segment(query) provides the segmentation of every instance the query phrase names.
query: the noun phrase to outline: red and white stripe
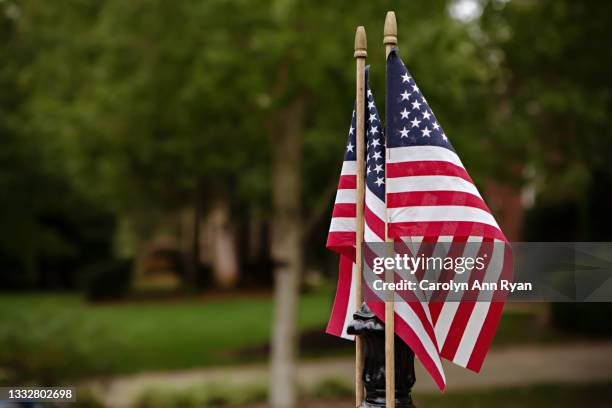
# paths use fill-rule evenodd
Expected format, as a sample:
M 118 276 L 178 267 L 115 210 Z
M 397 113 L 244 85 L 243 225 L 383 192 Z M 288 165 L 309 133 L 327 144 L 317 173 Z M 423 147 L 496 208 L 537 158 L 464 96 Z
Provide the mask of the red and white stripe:
M 361 278 L 356 272 L 355 258 L 356 232 L 356 160 L 345 160 L 342 167 L 339 184 L 337 190 L 327 242 L 327 247 L 340 253 L 339 276 L 335 299 L 326 332 L 333 335 L 349 339 L 355 338 L 346 332 L 354 311 L 356 302 L 355 297 L 355 280 Z
M 471 282 L 477 279 L 492 282 L 510 278 L 512 273 L 512 257 L 505 237 L 457 155 L 447 148 L 435 146 L 412 146 L 387 149 L 387 196 L 390 238 L 414 244 L 425 241 L 444 243 L 444 245 L 428 245 L 429 251 L 448 251 L 444 256 L 476 257 L 488 252 L 486 267 L 480 277 L 475 271 L 461 275 L 453 275 L 453 279 L 464 279 Z M 459 365 L 479 372 L 504 307 L 498 296 L 470 293 L 469 301 L 447 301 L 440 299 L 429 303 L 428 307 L 437 343 L 441 356 Z M 448 274 L 441 274 L 437 280 L 449 279 Z M 422 271 L 422 273 L 434 276 L 436 271 Z
M 356 201 L 356 161 L 345 161 L 342 168 L 339 185 L 334 206 L 328 238 L 327 246 L 341 254 L 338 285 L 332 311 L 326 332 L 343 338 L 354 339 L 346 331 L 356 305 L 355 292 L 356 279 L 362 279 L 356 271 L 355 259 Z M 444 389 L 446 382 L 431 317 L 426 303 L 412 300 L 408 301 L 396 293 L 395 325 L 397 334 L 407 343 L 430 374 L 440 389 Z M 366 185 L 364 213 L 364 242 L 385 242 L 385 204 Z M 384 300 L 376 302 L 368 302 L 368 306 L 384 322 Z M 365 254 L 364 273 L 373 273 L 369 267 L 371 257 Z

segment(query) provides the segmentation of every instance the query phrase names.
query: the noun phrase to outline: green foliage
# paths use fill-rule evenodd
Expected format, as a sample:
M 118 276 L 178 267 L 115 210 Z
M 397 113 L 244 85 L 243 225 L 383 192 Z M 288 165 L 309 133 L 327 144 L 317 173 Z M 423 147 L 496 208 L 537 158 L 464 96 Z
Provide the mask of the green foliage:
M 612 5 L 608 2 L 583 2 L 549 0 L 508 2 L 488 1 L 482 19 L 482 28 L 502 71 L 497 88 L 499 100 L 496 129 L 503 148 L 514 152 L 512 159 L 516 164 L 529 165 L 531 169 L 530 182 L 534 183 L 543 198 L 561 201 L 571 199 L 580 200 L 585 189 L 596 182 L 591 177 L 594 172 L 602 171 L 609 175 L 611 171 L 608 162 L 612 146 L 610 135 L 609 116 L 611 105 L 609 66 L 612 56 L 607 33 Z
M 171 391 L 163 391 L 156 389 L 146 391 L 136 399 L 134 406 L 137 408 L 200 408 L 226 406 L 247 405 L 266 401 L 268 388 L 264 385 L 234 386 L 226 384 L 206 384 L 208 385 L 194 389 Z
M 75 403 L 71 403 L 71 406 L 78 408 L 105 408 L 104 404 L 99 397 L 99 396 L 94 393 L 90 390 L 83 388 L 77 388 L 77 400 Z
M 505 181 L 520 187 L 531 183 L 544 203 L 580 202 L 580 224 L 597 218 L 583 197 L 600 183 L 609 186 L 612 173 L 607 163 L 612 147 L 609 127 L 611 49 L 607 43 L 611 5 L 605 1 L 592 4 L 567 0 L 515 1 L 482 0 L 483 16 L 467 22 L 452 19 L 447 10 L 453 0 L 379 2 L 280 0 L 218 0 L 169 3 L 161 0 L 105 1 L 66 0 L 21 2 L 6 0 L 0 3 L 0 134 L 3 144 L 0 154 L 0 191 L 9 192 L 0 202 L 0 225 L 13 233 L 0 236 L 0 250 L 10 267 L 21 268 L 26 282 L 35 278 L 38 260 L 46 253 L 64 255 L 80 250 L 41 220 L 50 207 L 65 215 L 83 203 L 94 212 L 108 210 L 147 239 L 156 222 L 178 208 L 199 203 L 204 210 L 219 197 L 229 199 L 233 220 L 270 216 L 271 168 L 270 141 L 287 107 L 301 100 L 307 112 L 297 127 L 303 132 L 301 160 L 303 217 L 313 220 L 311 247 L 324 248 L 323 214 L 332 200 L 354 95 L 353 35 L 356 24 L 365 24 L 370 41 L 371 85 L 381 109 L 384 96 L 384 60 L 381 43 L 384 13 L 393 7 L 398 15 L 400 52 L 476 182 Z M 598 236 L 597 231 L 580 231 L 582 235 Z M 313 262 L 322 262 L 313 251 Z
M 347 399 L 354 395 L 354 386 L 342 380 L 335 378 L 329 378 L 321 381 L 313 387 L 313 389 L 307 393 L 308 396 L 318 400 L 334 400 Z
M 4 309 L 0 321 L 0 364 L 2 375 L 0 382 L 5 385 L 18 384 L 44 386 L 50 386 L 81 378 L 85 375 L 103 375 L 112 371 L 120 353 L 120 342 L 116 340 L 119 333 L 109 331 L 108 327 L 98 322 L 87 319 L 80 313 L 51 307 L 37 310 L 34 314 L 27 310 L 10 310 Z
M 8 80 L 21 79 L 22 111 L 29 133 L 37 136 L 43 152 L 75 189 L 113 209 L 124 218 L 137 213 L 166 211 L 200 199 L 206 205 L 216 196 L 229 196 L 236 216 L 268 213 L 270 185 L 269 141 L 271 132 L 286 106 L 299 99 L 306 102 L 306 120 L 298 125 L 304 132 L 303 190 L 305 216 L 319 211 L 321 201 L 330 201 L 345 140 L 345 132 L 354 96 L 352 45 L 356 22 L 367 26 L 372 46 L 372 84 L 382 104 L 384 61 L 378 39 L 382 37 L 382 19 L 391 2 L 325 2 L 259 0 L 247 3 L 243 0 L 170 3 L 158 0 L 86 2 L 81 0 L 62 0 L 52 4 L 42 1 L 10 4 L 18 9 L 19 17 L 12 20 L 14 53 L 22 56 Z M 489 64 L 479 56 L 479 45 L 470 40 L 468 28 L 448 17 L 446 0 L 435 0 L 424 6 L 407 2 L 398 9 L 401 33 L 403 53 L 450 134 L 457 134 L 457 143 L 467 151 L 478 144 L 461 142 L 465 135 L 484 135 L 481 122 L 469 118 L 481 117 Z M 204 198 L 196 196 L 199 187 L 208 193 Z

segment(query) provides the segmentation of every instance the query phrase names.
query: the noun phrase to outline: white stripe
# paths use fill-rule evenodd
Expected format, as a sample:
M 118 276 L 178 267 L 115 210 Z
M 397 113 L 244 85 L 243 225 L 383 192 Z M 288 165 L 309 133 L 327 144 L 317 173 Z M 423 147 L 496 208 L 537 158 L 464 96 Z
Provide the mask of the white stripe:
M 380 198 L 370 191 L 369 187 L 366 186 L 365 202 L 367 207 L 376 215 L 382 220 L 384 220 L 386 215 L 385 214 L 385 204 Z
M 500 276 L 504 266 L 504 262 L 506 243 L 496 239 L 493 244 L 493 254 L 489 266 L 483 279 L 484 282 L 498 282 Z M 478 297 L 478 301 L 491 301 L 494 295 L 494 291 L 480 291 Z
M 344 161 L 342 166 L 341 175 L 356 175 L 357 173 L 356 168 L 357 170 L 356 161 L 352 160 L 354 161 Z
M 411 176 L 392 178 L 387 178 L 387 193 L 397 193 L 421 191 L 456 191 L 468 193 L 480 198 L 480 194 L 475 186 L 471 183 L 462 178 L 453 176 L 442 176 L 438 175 L 430 176 Z
M 356 222 L 354 217 L 333 217 L 331 221 L 329 232 L 354 232 L 356 229 Z
M 347 329 L 349 325 L 353 318 L 353 312 L 355 311 L 355 307 L 356 299 L 355 301 L 356 291 L 356 281 L 359 277 L 357 275 L 356 268 L 356 264 L 352 263 L 351 280 L 349 294 L 344 324 L 343 325 L 341 337 L 350 340 L 354 340 L 354 336 L 347 333 Z
M 494 295 L 489 291 L 480 291 L 479 298 L 471 314 L 455 356 L 453 362 L 461 366 L 466 367 L 475 345 L 483 326 L 490 306 L 490 302 L 486 300 Z M 497 282 L 502 270 L 505 247 L 501 241 L 496 240 L 492 256 L 487 273 L 486 280 L 490 282 Z
M 389 220 L 391 223 L 408 222 L 415 222 L 446 221 L 451 222 L 455 221 L 462 222 L 477 222 L 487 224 L 499 229 L 499 227 L 494 218 L 491 214 L 479 208 L 463 206 L 415 206 L 411 207 L 390 208 L 388 211 Z
M 456 312 L 460 303 L 459 301 L 445 301 L 435 326 L 434 328 L 439 349 L 442 349 L 449 332 L 451 325 L 454 320 Z M 482 237 L 469 237 L 463 253 L 463 258 L 474 258 L 477 256 L 480 246 L 476 245 L 477 242 L 482 242 Z M 471 272 L 471 271 L 466 271 L 462 274 L 456 274 L 454 280 L 459 283 L 464 282 L 469 282 Z M 457 290 L 453 296 L 459 297 L 464 292 L 461 290 Z
M 467 324 L 461 341 L 453 360 L 454 363 L 462 367 L 466 367 L 473 350 L 473 348 L 478 338 L 490 306 L 490 302 L 476 302 Z
M 464 167 L 456 153 L 443 147 L 435 146 L 410 146 L 406 147 L 397 147 L 387 149 L 387 163 L 397 163 L 415 161 L 447 161 L 463 168 Z
M 438 350 L 427 333 L 421 321 L 409 305 L 401 300 L 396 298 L 395 305 L 395 313 L 406 322 L 406 323 L 414 332 L 424 347 L 427 353 L 433 361 L 444 382 L 446 382 L 445 377 L 444 370 L 443 370 L 439 355 Z
M 364 229 L 364 242 L 384 242 L 384 239 L 378 236 L 375 232 L 371 230 L 367 222 L 365 222 Z
M 345 203 L 350 204 L 355 204 L 356 202 L 356 190 L 354 189 L 338 189 L 337 192 L 335 203 L 337 204 L 341 204 Z

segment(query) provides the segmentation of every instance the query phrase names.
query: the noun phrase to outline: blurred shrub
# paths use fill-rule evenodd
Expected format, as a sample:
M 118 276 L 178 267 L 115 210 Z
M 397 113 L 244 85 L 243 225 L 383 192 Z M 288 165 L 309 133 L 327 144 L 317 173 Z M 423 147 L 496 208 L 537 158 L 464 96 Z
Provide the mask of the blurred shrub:
M 317 384 L 309 394 L 315 399 L 326 400 L 336 400 L 349 398 L 354 395 L 353 387 L 345 381 L 335 378 L 329 378 L 323 380 Z
M 553 325 L 557 328 L 567 332 L 585 335 L 600 336 L 612 336 L 612 324 L 609 323 L 609 319 L 612 314 L 612 303 L 553 303 L 551 306 L 551 320 Z
M 12 384 L 49 386 L 61 384 L 71 380 L 81 379 L 85 376 L 102 375 L 110 373 L 120 354 L 120 343 L 108 328 L 90 320 L 85 320 L 79 313 L 54 310 L 54 308 L 25 313 L 18 311 L 2 317 L 0 328 L 0 384 Z
M 90 266 L 83 270 L 83 274 L 85 282 L 85 291 L 87 299 L 91 301 L 113 300 L 123 297 L 128 291 L 131 281 L 133 264 L 131 260 L 124 260 L 108 259 L 110 260 L 101 261 Z
M 104 404 L 91 390 L 79 388 L 76 394 L 77 402 L 69 404 L 69 408 L 105 408 Z
M 263 385 L 233 386 L 217 384 L 209 384 L 200 388 L 194 388 L 183 390 L 174 390 L 162 391 L 155 389 L 145 391 L 136 401 L 134 405 L 137 408 L 195 408 L 214 407 L 234 405 L 245 405 L 263 402 L 267 400 L 267 387 Z

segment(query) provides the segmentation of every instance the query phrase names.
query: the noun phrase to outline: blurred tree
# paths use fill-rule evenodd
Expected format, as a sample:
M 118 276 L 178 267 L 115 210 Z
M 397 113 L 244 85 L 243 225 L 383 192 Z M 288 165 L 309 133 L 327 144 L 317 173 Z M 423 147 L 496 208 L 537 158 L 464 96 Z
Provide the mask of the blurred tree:
M 27 106 L 33 98 L 28 76 L 24 74 L 40 44 L 27 42 L 22 35 L 22 10 L 15 1 L 0 2 L 0 113 L 0 189 L 2 196 L 0 203 L 0 224 L 3 232 L 0 236 L 1 279 L 3 288 L 60 287 L 75 287 L 78 283 L 77 271 L 93 260 L 109 257 L 114 224 L 102 207 L 86 199 L 72 187 L 48 150 L 48 140 L 36 131 L 31 124 Z
M 609 163 L 612 146 L 609 124 L 612 97 L 610 85 L 609 65 L 612 60 L 608 31 L 612 5 L 608 2 L 575 2 L 567 0 L 521 1 L 487 1 L 482 20 L 482 26 L 492 53 L 499 62 L 503 74 L 499 77 L 495 118 L 497 122 L 495 129 L 502 148 L 510 146 L 514 154 L 508 156 L 516 168 L 527 170 L 522 176 L 513 178 L 533 185 L 537 193 L 535 212 L 540 213 L 540 208 L 563 207 L 553 211 L 560 214 L 575 212 L 575 217 L 561 217 L 551 223 L 566 225 L 566 240 L 605 239 L 605 225 L 612 225 L 612 216 L 600 203 L 610 201 L 612 173 Z M 538 239 L 532 227 L 528 232 L 531 239 Z
M 422 4 L 404 1 L 399 5 L 390 1 L 359 3 L 343 0 L 334 3 L 279 0 L 234 0 L 188 1 L 177 4 L 154 0 L 88 2 L 84 0 L 62 0 L 52 3 L 34 0 L 20 5 L 19 30 L 23 46 L 34 51 L 21 73 L 32 93 L 25 106 L 29 125 L 43 142 L 41 147 L 78 190 L 113 209 L 121 217 L 144 226 L 140 235 L 149 236 L 156 221 L 152 215 L 194 207 L 190 244 L 185 258 L 193 282 L 197 257 L 199 221 L 211 208 L 225 207 L 230 220 L 257 216 L 272 224 L 271 252 L 276 265 L 277 299 L 273 354 L 274 377 L 271 398 L 277 407 L 294 403 L 293 370 L 297 287 L 303 262 L 320 263 L 313 254 L 322 254 L 327 217 L 336 184 L 354 92 L 352 47 L 355 25 L 367 25 L 371 46 L 372 86 L 381 103 L 383 96 L 384 53 L 380 42 L 385 11 L 393 5 L 399 14 L 401 52 L 446 130 L 476 177 L 487 172 L 482 164 L 483 140 L 487 140 L 488 94 L 486 90 L 495 68 L 484 56 L 484 45 L 474 39 L 469 26 L 449 17 L 446 0 L 437 0 Z M 309 258 L 303 261 L 304 242 L 308 242 Z

